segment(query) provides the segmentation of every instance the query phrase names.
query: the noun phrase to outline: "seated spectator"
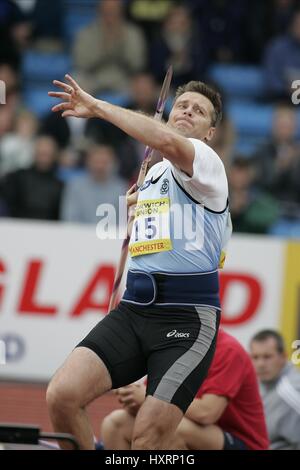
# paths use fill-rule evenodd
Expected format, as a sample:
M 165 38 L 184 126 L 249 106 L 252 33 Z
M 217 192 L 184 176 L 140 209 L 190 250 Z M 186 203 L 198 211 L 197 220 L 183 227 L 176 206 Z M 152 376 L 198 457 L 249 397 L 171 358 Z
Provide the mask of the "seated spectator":
M 90 142 L 94 142 L 96 144 L 113 146 L 119 161 L 119 176 L 129 181 L 136 175 L 139 159 L 136 148 L 135 142 L 119 129 L 111 124 L 98 119 L 84 119 L 69 117 L 63 118 L 57 113 L 49 113 L 40 124 L 40 132 L 51 135 L 64 152 L 71 148 L 77 153 L 82 154 Z M 144 147 L 140 146 L 137 148 L 141 149 Z
M 151 116 L 153 116 L 155 112 L 157 103 L 157 99 L 159 95 L 157 84 L 153 75 L 148 72 L 144 71 L 133 76 L 131 81 L 130 88 L 128 108 L 136 111 L 140 111 Z M 116 149 L 120 163 L 120 175 L 124 178 L 131 181 L 135 180 L 137 177 L 140 165 L 144 157 L 145 147 L 144 145 L 122 133 Z
M 17 70 L 9 63 L 0 63 L 0 80 L 5 84 L 1 88 L 1 95 L 4 93 L 4 96 L 1 96 L 0 110 L 0 140 L 1 142 L 7 133 L 13 133 L 18 111 L 21 107 L 20 82 L 19 76 Z M 0 176 L 1 174 L 1 168 L 0 170 Z M 1 161 L 1 155 L 0 158 Z
M 30 23 L 17 3 L 12 0 L 1 0 L 0 5 L 0 62 L 5 62 L 10 64 L 15 67 L 19 66 L 20 64 L 22 50 L 28 45 L 31 32 L 31 28 Z
M 23 168 L 27 168 L 32 163 L 34 150 L 34 141 L 37 131 L 38 124 L 35 115 L 25 110 L 20 110 L 17 114 L 15 121 L 14 129 L 6 134 L 0 141 L 0 177 L 10 172 Z
M 221 158 L 225 167 L 226 171 L 228 171 L 233 160 L 234 150 L 236 138 L 235 130 L 232 122 L 227 115 L 223 114 L 222 120 L 216 129 L 215 133 L 211 141 L 210 140 L 210 145 Z
M 6 62 L 2 62 L 4 63 L 0 63 L 0 80 L 4 82 L 5 83 L 6 95 L 6 102 L 8 102 L 11 97 L 18 93 L 19 85 L 19 79 L 17 71 L 12 65 Z
M 75 151 L 74 147 L 69 147 L 60 151 L 59 157 L 57 174 L 60 180 L 64 182 L 64 183 L 76 177 L 85 173 L 85 169 L 81 166 L 81 157 L 80 153 Z
M 2 138 L 8 133 L 12 131 L 13 127 L 14 114 L 13 111 L 12 107 L 4 105 L 0 105 L 0 139 L 4 139 Z
M 134 74 L 131 79 L 129 93 L 129 102 L 127 107 L 133 110 L 141 111 L 146 114 L 153 115 L 156 110 L 157 100 L 159 93 L 158 87 L 154 75 L 147 71 L 141 71 L 141 72 Z
M 251 9 L 256 2 L 250 2 L 243 0 L 230 0 L 229 2 L 217 0 L 185 0 L 185 3 L 190 7 L 193 17 L 197 22 L 197 26 L 201 31 L 203 35 L 203 41 L 211 60 L 220 62 L 240 61 L 244 59 L 245 49 L 245 25 L 249 16 Z
M 247 6 L 247 1 L 246 4 L 247 12 L 246 16 L 247 20 L 244 25 L 243 35 L 246 40 L 243 60 L 245 57 L 247 62 L 260 64 L 265 45 L 273 36 L 285 34 L 289 26 L 292 17 L 296 8 L 297 0 L 274 0 L 270 1 L 263 1 L 251 2 L 251 7 Z
M 193 450 L 252 450 L 267 449 L 269 444 L 263 411 L 263 407 L 260 397 L 255 372 L 248 355 L 236 339 L 220 328 L 218 335 L 216 347 L 216 352 L 206 378 L 177 429 L 171 447 L 172 449 Z M 141 384 L 133 384 L 117 390 L 116 392 L 123 409 L 116 410 L 106 417 L 102 423 L 101 434 L 105 449 L 116 450 L 130 450 L 136 415 L 145 398 L 145 386 Z
M 264 60 L 265 75 L 266 91 L 271 98 L 285 98 L 290 99 L 291 93 L 291 85 L 293 81 L 299 79 L 300 73 L 300 10 L 297 10 L 292 18 L 287 34 L 272 39 L 266 49 Z
M 4 111 L 7 115 L 6 118 L 7 122 L 10 121 L 9 128 L 13 127 L 13 121 L 15 117 L 17 109 L 20 105 L 21 98 L 19 91 L 19 77 L 17 72 L 15 68 L 8 63 L 0 63 L 0 80 L 5 84 L 4 88 L 5 96 L 5 101 L 4 105 L 0 104 L 0 109 Z M 0 132 L 0 138 L 1 136 L 1 130 Z
M 146 43 L 142 32 L 138 27 L 127 22 L 125 18 L 123 9 L 124 7 L 122 0 L 101 0 L 99 3 L 99 17 L 90 25 L 81 30 L 75 40 L 73 55 L 75 69 L 80 84 L 86 91 L 93 94 L 97 94 L 105 92 L 127 92 L 131 74 L 143 69 L 146 63 Z
M 159 31 L 162 22 L 174 4 L 174 0 L 127 0 L 127 12 L 130 19 L 136 23 L 142 28 L 146 35 L 147 40 L 150 44 L 154 40 L 156 35 Z
M 29 15 L 32 25 L 31 46 L 44 52 L 52 52 L 61 51 L 63 47 L 63 31 L 64 9 L 63 0 L 56 0 L 53 2 L 49 2 L 49 0 L 37 0 L 33 5 Z
M 31 0 L 27 1 L 21 0 L 14 0 L 15 7 L 18 7 L 29 30 L 27 37 L 27 46 L 40 50 L 46 53 L 59 51 L 62 49 L 64 10 L 63 0 L 55 0 L 54 2 L 50 2 L 47 0 Z
M 269 194 L 258 189 L 254 186 L 255 172 L 254 162 L 245 157 L 236 157 L 233 162 L 229 170 L 228 174 L 230 201 L 230 209 L 234 232 L 266 233 L 269 229 L 277 220 L 279 216 L 278 206 L 276 200 Z
M 61 219 L 65 221 L 91 224 L 95 224 L 100 220 L 96 215 L 97 208 L 101 203 L 110 204 L 114 206 L 118 215 L 119 199 L 120 196 L 124 196 L 127 189 L 126 183 L 116 175 L 116 157 L 112 147 L 101 145 L 94 145 L 88 149 L 86 160 L 86 172 L 83 174 L 69 181 L 66 185 L 63 197 L 61 211 Z
M 56 176 L 56 164 L 58 157 L 58 150 L 55 142 L 51 137 L 43 135 L 38 137 L 35 144 L 33 159 L 33 163 L 28 169 L 22 169 L 7 174 L 4 178 L 2 186 L 3 190 L 2 194 L 7 207 L 9 216 L 13 217 L 34 219 L 55 220 L 59 219 L 59 210 L 62 188 L 62 184 Z
M 288 361 L 284 343 L 282 336 L 277 332 L 273 330 L 262 330 L 253 337 L 250 343 L 250 350 L 253 363 L 260 383 L 260 387 L 266 418 L 266 422 L 272 450 L 300 450 L 300 372 L 292 363 Z
M 167 68 L 171 63 L 173 66 L 173 73 L 172 86 L 176 88 L 180 85 L 191 80 L 201 80 L 206 70 L 208 64 L 207 49 L 207 44 L 204 44 L 199 31 L 195 26 L 189 11 L 184 5 L 180 6 L 175 5 L 170 11 L 163 24 L 161 33 L 158 37 L 152 44 L 150 50 L 150 66 L 156 78 L 161 83 L 163 79 Z
M 129 137 L 115 126 L 98 119 L 81 119 L 69 117 L 62 119 L 60 115 L 56 113 L 49 113 L 41 124 L 41 131 L 53 136 L 59 145 L 64 149 L 71 146 L 78 151 L 85 147 L 87 139 L 97 144 L 113 146 L 119 161 L 119 175 L 126 180 L 133 180 L 136 176 L 144 154 L 145 146 L 135 141 Z M 134 110 L 138 110 L 150 115 L 154 115 L 156 108 L 157 99 L 159 94 L 157 84 L 153 76 L 148 71 L 143 71 L 134 75 L 131 80 L 130 85 L 129 101 L 127 107 Z
M 98 119 L 85 119 L 70 117 L 63 118 L 57 113 L 50 112 L 43 120 L 40 125 L 40 132 L 45 133 L 53 137 L 61 148 L 73 147 L 77 150 L 81 150 L 86 144 L 87 140 L 110 145 L 119 144 L 123 139 L 124 134 L 114 126 Z
M 287 217 L 300 217 L 300 188 L 299 184 L 300 178 L 300 142 L 296 140 L 296 130 L 297 124 L 296 113 L 294 109 L 285 105 L 278 106 L 274 115 L 271 140 L 258 149 L 254 156 L 256 164 L 257 170 L 256 184 L 261 188 L 270 192 L 280 202 L 281 215 Z

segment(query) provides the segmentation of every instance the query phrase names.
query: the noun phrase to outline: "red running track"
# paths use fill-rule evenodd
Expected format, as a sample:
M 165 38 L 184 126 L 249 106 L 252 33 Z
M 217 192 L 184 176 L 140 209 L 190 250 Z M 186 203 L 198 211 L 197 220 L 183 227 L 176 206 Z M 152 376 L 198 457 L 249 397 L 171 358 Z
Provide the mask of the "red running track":
M 53 431 L 48 414 L 45 399 L 47 384 L 32 384 L 4 382 L 0 382 L 0 422 L 5 423 L 34 424 L 39 425 L 42 431 Z M 100 425 L 104 417 L 113 410 L 120 407 L 115 396 L 111 392 L 98 399 L 87 408 L 90 416 L 95 436 L 98 438 L 100 434 Z

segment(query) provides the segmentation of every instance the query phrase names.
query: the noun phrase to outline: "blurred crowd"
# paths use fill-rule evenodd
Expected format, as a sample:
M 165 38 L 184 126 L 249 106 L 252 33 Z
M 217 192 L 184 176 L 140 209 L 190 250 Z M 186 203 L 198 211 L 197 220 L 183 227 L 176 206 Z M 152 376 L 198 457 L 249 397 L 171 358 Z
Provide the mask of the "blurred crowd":
M 48 108 L 47 112 L 35 114 L 24 98 L 23 58 L 29 50 L 48 56 L 64 53 L 69 56 L 72 73 L 86 91 L 130 108 L 153 115 L 160 86 L 169 63 L 174 66 L 173 93 L 177 86 L 192 79 L 207 81 L 209 68 L 216 63 L 257 64 L 264 70 L 266 85 L 264 100 L 272 103 L 275 107 L 270 135 L 250 154 L 244 155 L 237 148 L 238 132 L 226 109 L 226 93 L 223 93 L 225 109 L 224 118 L 211 144 L 223 160 L 228 174 L 230 189 L 230 201 L 233 224 L 235 232 L 274 233 L 282 220 L 286 226 L 300 226 L 300 162 L 299 111 L 291 100 L 291 82 L 300 78 L 300 2 L 295 0 L 137 0 L 58 0 L 51 2 L 44 0 L 0 0 L 0 78 L 6 85 L 6 104 L 0 104 L 0 215 L 6 217 L 69 221 L 79 223 L 96 223 L 96 207 L 103 202 L 118 206 L 118 199 L 135 180 L 144 151 L 142 146 L 114 127 L 99 120 L 63 119 Z M 81 5 L 90 5 L 94 12 L 92 20 L 78 27 L 71 39 L 66 34 L 66 9 L 77 8 Z M 32 75 L 30 83 L 34 83 L 37 69 Z M 51 80 L 47 85 L 51 89 Z

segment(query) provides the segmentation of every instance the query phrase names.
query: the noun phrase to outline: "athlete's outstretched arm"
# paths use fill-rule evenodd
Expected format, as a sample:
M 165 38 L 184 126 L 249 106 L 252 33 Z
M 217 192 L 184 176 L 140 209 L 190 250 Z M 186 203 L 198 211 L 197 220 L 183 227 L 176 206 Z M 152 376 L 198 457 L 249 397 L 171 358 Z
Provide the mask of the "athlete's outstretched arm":
M 93 97 L 80 88 L 76 81 L 68 75 L 65 76 L 69 84 L 55 80 L 53 83 L 58 87 L 62 88 L 63 92 L 49 92 L 49 96 L 60 98 L 63 102 L 54 106 L 52 110 L 56 112 L 62 112 L 63 117 L 71 116 L 87 118 L 96 117 L 103 119 L 110 122 L 135 139 L 150 147 L 159 151 L 168 159 L 188 174 L 192 175 L 193 171 L 194 147 L 188 139 L 178 134 L 166 124 L 157 121 L 140 113 L 119 107 Z

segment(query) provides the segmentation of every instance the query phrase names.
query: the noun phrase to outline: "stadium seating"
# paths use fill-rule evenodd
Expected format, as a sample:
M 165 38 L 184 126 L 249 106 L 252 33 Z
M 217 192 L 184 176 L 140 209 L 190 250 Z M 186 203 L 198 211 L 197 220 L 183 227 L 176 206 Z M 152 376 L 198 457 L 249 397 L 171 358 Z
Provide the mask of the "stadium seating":
M 232 65 L 214 64 L 209 71 L 209 76 L 221 89 L 225 93 L 229 99 L 233 98 L 254 99 L 261 97 L 264 91 L 264 80 L 263 73 L 260 67 L 256 66 L 242 65 Z
M 54 78 L 62 80 L 65 74 L 71 71 L 71 60 L 69 55 L 64 53 L 43 53 L 32 50 L 28 50 L 23 56 L 21 73 L 22 77 L 23 98 L 26 106 L 40 117 L 49 112 L 55 101 L 47 95 L 47 92 L 53 88 L 52 82 Z
M 25 83 L 26 88 L 28 86 L 42 85 L 43 83 L 51 81 L 53 77 L 57 77 L 57 79 L 62 79 L 67 72 L 70 72 L 71 66 L 71 59 L 69 54 L 61 53 L 43 53 L 32 50 L 29 50 L 24 53 L 22 61 L 22 83 Z
M 66 42 L 70 47 L 73 42 L 75 37 L 79 31 L 81 29 L 90 23 L 95 19 L 95 12 L 98 4 L 98 0 L 86 0 L 83 2 L 79 0 L 64 0 L 64 8 L 65 12 L 64 19 L 64 34 Z
M 44 116 L 49 113 L 54 105 L 60 101 L 56 100 L 48 96 L 48 91 L 54 88 L 50 81 L 48 86 L 37 88 L 29 88 L 24 90 L 23 95 L 23 99 L 25 104 L 27 108 L 33 112 L 40 118 Z

